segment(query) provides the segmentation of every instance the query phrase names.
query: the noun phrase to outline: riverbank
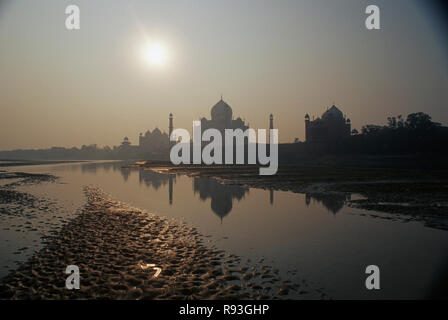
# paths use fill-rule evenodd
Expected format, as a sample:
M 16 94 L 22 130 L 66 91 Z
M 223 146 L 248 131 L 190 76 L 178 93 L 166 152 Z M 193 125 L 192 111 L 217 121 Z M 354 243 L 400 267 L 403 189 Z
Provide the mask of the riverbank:
M 86 162 L 89 160 L 8 160 L 0 159 L 0 167 L 12 167 L 19 166 L 50 165 L 54 164 L 73 163 Z
M 49 186 L 53 186 L 57 187 L 62 185 L 62 181 L 56 176 L 49 174 L 6 171 L 0 170 L 0 237 L 2 241 L 0 259 L 0 278 L 4 276 L 31 257 L 34 252 L 41 249 L 45 244 L 46 236 L 58 231 L 72 216 L 70 211 L 63 209 L 63 204 L 45 192 Z M 33 192 L 40 189 L 40 192 Z
M 382 212 L 394 214 L 395 218 L 404 221 L 419 221 L 430 227 L 444 230 L 448 230 L 448 170 L 416 170 L 406 169 L 334 167 L 328 166 L 298 166 L 288 165 L 280 166 L 277 174 L 273 176 L 259 176 L 258 166 L 212 166 L 184 165 L 174 166 L 168 163 L 156 162 L 139 162 L 131 166 L 164 173 L 174 173 L 197 177 L 208 177 L 213 178 L 223 183 L 263 189 L 287 191 L 308 194 L 314 197 L 333 195 L 338 196 L 356 194 L 362 196 L 355 199 L 346 201 L 346 205 L 371 211 L 373 217 L 386 218 L 374 212 Z
M 100 189 L 88 186 L 84 191 L 88 202 L 78 216 L 69 222 L 55 235 L 51 237 L 45 247 L 36 253 L 25 263 L 0 280 L 1 299 L 255 299 L 298 298 L 309 295 L 324 298 L 325 294 L 319 291 L 311 293 L 305 281 L 298 283 L 282 280 L 277 269 L 260 263 L 252 264 L 224 251 L 205 244 L 204 238 L 196 229 L 172 220 L 137 209 L 112 199 Z M 80 272 L 80 290 L 65 289 L 65 268 L 69 265 L 78 265 Z M 151 265 L 161 269 L 161 273 L 155 277 L 155 270 Z

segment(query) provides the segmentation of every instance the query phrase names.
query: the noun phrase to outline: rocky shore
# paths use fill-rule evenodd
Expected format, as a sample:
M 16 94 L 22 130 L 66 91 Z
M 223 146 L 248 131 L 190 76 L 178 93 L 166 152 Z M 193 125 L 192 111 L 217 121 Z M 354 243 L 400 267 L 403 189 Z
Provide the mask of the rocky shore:
M 282 281 L 279 270 L 266 265 L 249 263 L 241 258 L 205 244 L 204 239 L 196 229 L 172 220 L 140 210 L 114 200 L 97 187 L 85 187 L 87 203 L 77 217 L 66 224 L 60 232 L 50 238 L 46 246 L 32 256 L 29 260 L 0 280 L 0 298 L 5 299 L 274 299 L 279 298 L 283 299 L 304 297 L 325 298 L 324 292 L 310 290 L 304 280 L 294 284 L 291 280 Z M 68 276 L 65 272 L 67 265 L 78 265 L 80 272 L 80 289 L 68 290 L 64 284 Z
M 45 242 L 45 236 L 52 232 L 54 232 L 64 223 L 67 216 L 57 215 L 62 212 L 61 207 L 54 199 L 48 197 L 45 193 L 38 195 L 29 193 L 29 187 L 33 187 L 40 184 L 45 188 L 44 184 L 49 183 L 56 183 L 60 182 L 58 178 L 52 175 L 44 174 L 38 174 L 19 172 L 9 172 L 0 170 L 0 235 L 2 239 L 2 244 L 0 258 L 0 277 L 5 275 L 11 270 L 28 259 L 34 251 L 39 250 Z

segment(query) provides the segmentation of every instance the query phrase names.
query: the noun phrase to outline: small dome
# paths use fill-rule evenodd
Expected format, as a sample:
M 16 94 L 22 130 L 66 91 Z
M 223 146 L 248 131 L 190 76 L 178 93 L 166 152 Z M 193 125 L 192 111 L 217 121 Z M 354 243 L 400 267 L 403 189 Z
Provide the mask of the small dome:
M 225 102 L 222 99 L 212 107 L 211 112 L 211 116 L 212 120 L 231 120 L 232 118 L 232 110 L 230 106 Z
M 343 119 L 343 114 L 334 104 L 332 107 L 322 114 L 322 119 L 328 120 L 326 119 Z

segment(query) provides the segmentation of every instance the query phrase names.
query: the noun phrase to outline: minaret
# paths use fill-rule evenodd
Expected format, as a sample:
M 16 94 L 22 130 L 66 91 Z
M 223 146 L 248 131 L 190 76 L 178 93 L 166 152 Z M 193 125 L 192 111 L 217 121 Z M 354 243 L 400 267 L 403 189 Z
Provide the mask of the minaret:
M 169 115 L 169 139 L 171 136 L 172 131 L 173 133 L 173 116 L 171 112 Z
M 305 116 L 305 140 L 306 142 L 310 142 L 311 141 L 310 136 L 308 131 L 309 129 L 310 121 L 310 117 L 307 113 Z
M 269 118 L 270 120 L 269 128 L 270 130 L 274 129 L 273 122 L 273 116 L 271 113 Z M 271 134 L 270 133 L 272 131 L 269 131 L 269 139 L 269 143 L 271 143 L 270 138 Z

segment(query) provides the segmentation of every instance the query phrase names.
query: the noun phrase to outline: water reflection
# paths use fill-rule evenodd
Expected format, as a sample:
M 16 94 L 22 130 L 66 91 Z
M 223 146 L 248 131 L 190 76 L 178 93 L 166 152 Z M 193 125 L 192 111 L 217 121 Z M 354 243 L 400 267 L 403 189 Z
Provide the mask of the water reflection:
M 306 193 L 305 198 L 306 206 L 308 207 L 313 199 L 314 203 L 315 202 L 319 203 L 324 206 L 327 210 L 331 212 L 335 215 L 344 207 L 346 201 L 351 200 L 351 194 L 344 194 L 336 193 L 332 194 L 314 193 Z
M 128 173 L 122 173 L 127 170 L 121 167 L 129 162 L 115 161 L 109 161 L 107 162 L 100 163 L 90 162 L 80 162 L 82 163 L 77 162 L 72 164 L 68 164 L 58 165 L 52 167 L 54 171 L 67 171 L 76 172 L 80 171 L 85 174 L 96 174 L 98 170 L 102 170 L 109 173 L 112 169 L 113 172 L 121 171 L 124 179 L 129 176 Z
M 224 185 L 213 179 L 207 178 L 193 178 L 193 185 L 192 187 L 194 194 L 199 194 L 199 198 L 204 201 L 210 198 L 211 204 L 211 210 L 219 217 L 221 221 L 232 211 L 234 198 L 238 201 L 242 200 L 245 195 L 249 193 L 249 188 L 236 185 Z M 174 186 L 176 183 L 176 175 L 159 173 L 149 170 L 144 170 L 137 168 L 124 168 L 125 162 L 111 162 L 100 163 L 88 163 L 76 164 L 69 167 L 73 171 L 77 171 L 80 167 L 82 173 L 92 174 L 96 174 L 99 169 L 106 172 L 118 170 L 126 183 L 133 172 L 138 171 L 139 179 L 139 184 L 155 190 L 159 190 L 159 188 L 168 184 L 168 201 L 171 206 L 174 200 Z M 309 207 L 312 201 L 320 204 L 335 215 L 344 208 L 346 201 L 351 200 L 351 194 L 329 193 L 306 193 L 305 198 L 306 207 Z M 272 207 L 274 204 L 274 189 L 269 189 L 269 202 Z
M 131 169 L 127 168 L 122 168 L 121 170 L 121 174 L 125 182 L 127 182 L 131 173 Z
M 231 212 L 233 205 L 233 199 L 237 199 L 239 202 L 249 192 L 249 188 L 236 185 L 226 185 L 222 184 L 215 180 L 207 178 L 194 178 L 193 186 L 195 195 L 198 192 L 200 199 L 204 201 L 209 198 L 211 199 L 211 209 L 221 220 Z
M 236 185 L 224 185 L 213 179 L 207 178 L 194 178 L 192 188 L 195 195 L 199 193 L 199 198 L 204 201 L 210 199 L 212 212 L 216 214 L 220 219 L 222 224 L 222 219 L 231 212 L 233 207 L 233 200 L 241 201 L 248 192 L 250 188 Z M 103 163 L 84 163 L 79 166 L 73 166 L 71 170 L 77 170 L 80 166 L 82 173 L 96 174 L 98 169 L 102 169 L 107 172 L 111 170 L 120 172 L 123 179 L 126 183 L 133 172 L 138 171 L 139 179 L 139 184 L 153 189 L 157 191 L 159 188 L 168 184 L 168 200 L 170 205 L 173 205 L 174 193 L 174 186 L 176 182 L 176 175 L 159 173 L 151 170 L 145 170 L 137 168 L 123 168 L 124 162 L 107 162 Z M 274 197 L 274 191 L 270 189 L 270 204 L 273 205 Z
M 139 181 L 140 185 L 144 183 L 147 188 L 151 187 L 157 191 L 160 187 L 166 185 L 168 182 L 168 192 L 169 204 L 172 205 L 173 203 L 173 185 L 176 180 L 176 176 L 172 174 L 163 174 L 148 170 L 137 169 L 139 172 Z
M 147 188 L 151 187 L 157 190 L 162 186 L 166 185 L 169 181 L 173 179 L 173 175 L 165 174 L 158 173 L 150 170 L 139 170 L 139 182 L 140 184 L 144 183 Z

